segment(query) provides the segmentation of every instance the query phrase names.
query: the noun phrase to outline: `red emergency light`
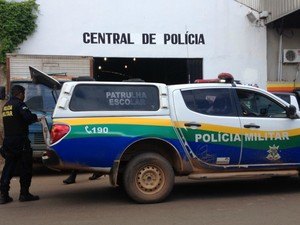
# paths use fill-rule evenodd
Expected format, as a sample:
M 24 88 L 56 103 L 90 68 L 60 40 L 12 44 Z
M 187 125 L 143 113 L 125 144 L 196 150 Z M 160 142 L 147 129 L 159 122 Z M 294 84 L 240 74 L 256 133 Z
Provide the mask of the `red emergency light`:
M 221 73 L 217 76 L 219 77 L 215 79 L 199 79 L 195 80 L 194 84 L 195 83 L 233 83 L 234 81 L 234 80 L 233 76 L 229 73 Z

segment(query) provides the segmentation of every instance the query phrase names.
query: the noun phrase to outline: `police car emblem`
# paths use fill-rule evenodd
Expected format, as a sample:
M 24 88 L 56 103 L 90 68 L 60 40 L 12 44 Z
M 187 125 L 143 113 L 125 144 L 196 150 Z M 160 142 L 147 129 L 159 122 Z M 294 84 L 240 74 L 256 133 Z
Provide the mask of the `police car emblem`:
M 275 146 L 275 143 L 273 146 L 269 146 L 269 150 L 267 152 L 269 153 L 267 157 L 266 158 L 271 161 L 279 160 L 281 157 L 278 152 L 279 148 L 279 146 Z

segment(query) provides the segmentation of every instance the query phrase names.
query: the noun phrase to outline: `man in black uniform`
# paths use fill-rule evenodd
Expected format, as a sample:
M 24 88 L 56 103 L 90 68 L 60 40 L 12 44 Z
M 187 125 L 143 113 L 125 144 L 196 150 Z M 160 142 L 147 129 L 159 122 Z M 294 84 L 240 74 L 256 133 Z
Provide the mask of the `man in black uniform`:
M 39 200 L 39 196 L 30 195 L 29 189 L 32 177 L 32 165 L 33 161 L 32 156 L 32 150 L 28 136 L 28 126 L 33 123 L 39 121 L 37 115 L 32 113 L 31 112 L 23 101 L 25 97 L 25 88 L 19 85 L 14 85 L 11 90 L 11 97 L 8 102 L 4 105 L 3 110 L 4 139 L 2 149 L 2 154 L 5 159 L 5 164 L 2 173 L 0 185 L 1 196 L 0 197 L 0 204 L 10 203 L 13 199 L 9 196 L 10 182 L 18 163 L 20 167 L 20 191 L 19 202 Z

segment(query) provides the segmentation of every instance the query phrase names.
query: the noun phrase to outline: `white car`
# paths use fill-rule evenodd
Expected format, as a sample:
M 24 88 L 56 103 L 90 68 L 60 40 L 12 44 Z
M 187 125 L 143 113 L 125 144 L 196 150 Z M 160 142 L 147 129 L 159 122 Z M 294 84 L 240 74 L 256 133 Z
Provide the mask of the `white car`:
M 299 103 L 298 101 L 295 93 L 283 92 L 273 92 L 273 94 L 279 97 L 290 104 L 295 106 L 297 110 L 298 112 L 299 110 Z

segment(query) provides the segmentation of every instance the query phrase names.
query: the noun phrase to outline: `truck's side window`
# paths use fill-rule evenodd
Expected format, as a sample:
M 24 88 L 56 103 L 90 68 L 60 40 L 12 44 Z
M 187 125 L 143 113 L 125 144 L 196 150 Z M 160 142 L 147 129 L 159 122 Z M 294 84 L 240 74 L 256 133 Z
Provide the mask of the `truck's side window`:
M 75 87 L 69 106 L 72 111 L 156 111 L 160 108 L 159 95 L 159 91 L 156 86 L 142 85 L 121 85 L 103 84 L 99 85 L 97 84 L 80 84 Z
M 268 98 L 268 97 L 256 92 L 245 90 L 237 90 L 237 94 L 240 102 L 241 112 L 242 110 L 242 116 L 247 117 L 266 117 L 281 118 L 285 118 L 287 117 L 286 112 L 283 106 L 280 105 L 274 101 Z
M 237 113 L 233 103 L 231 95 L 230 90 L 226 89 L 195 89 L 193 90 L 181 91 L 186 105 L 190 110 L 200 113 L 209 115 L 220 116 L 237 116 Z

